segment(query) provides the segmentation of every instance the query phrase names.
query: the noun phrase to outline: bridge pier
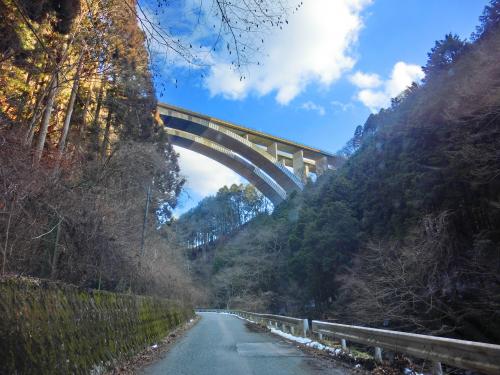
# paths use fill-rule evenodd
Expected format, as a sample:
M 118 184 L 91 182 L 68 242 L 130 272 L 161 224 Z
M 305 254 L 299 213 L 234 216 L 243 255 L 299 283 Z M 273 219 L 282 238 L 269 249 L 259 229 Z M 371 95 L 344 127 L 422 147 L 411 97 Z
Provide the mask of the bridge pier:
M 293 170 L 294 174 L 300 178 L 303 182 L 307 179 L 309 170 L 308 166 L 305 164 L 304 159 L 303 150 L 299 150 L 293 154 Z

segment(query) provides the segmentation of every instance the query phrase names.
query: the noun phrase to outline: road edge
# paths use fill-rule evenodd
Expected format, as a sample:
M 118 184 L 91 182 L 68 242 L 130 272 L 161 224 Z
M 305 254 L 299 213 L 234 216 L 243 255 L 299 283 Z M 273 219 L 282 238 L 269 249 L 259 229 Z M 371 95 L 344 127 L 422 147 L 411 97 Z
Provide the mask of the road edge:
M 171 332 L 159 342 L 148 347 L 135 355 L 116 364 L 115 364 L 113 368 L 104 373 L 104 375 L 133 375 L 138 374 L 140 370 L 163 358 L 178 341 L 183 338 L 185 334 L 199 322 L 201 318 L 197 313 L 191 320 L 178 327 Z

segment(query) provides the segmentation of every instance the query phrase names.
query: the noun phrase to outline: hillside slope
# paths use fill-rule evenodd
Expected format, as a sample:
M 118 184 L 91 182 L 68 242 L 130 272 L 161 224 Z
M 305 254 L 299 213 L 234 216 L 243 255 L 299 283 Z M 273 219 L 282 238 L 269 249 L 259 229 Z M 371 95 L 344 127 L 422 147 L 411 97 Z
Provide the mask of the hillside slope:
M 500 65 L 499 1 L 493 1 L 485 11 L 478 29 L 471 42 L 462 41 L 450 34 L 429 52 L 425 81 L 419 85 L 414 84 L 392 102 L 392 106 L 368 118 L 358 139 L 360 146 L 339 171 L 321 177 L 316 183 L 309 184 L 303 193 L 292 197 L 269 216 L 259 216 L 215 249 L 215 258 L 209 266 L 214 305 L 238 307 L 340 319 L 344 323 L 362 324 L 499 342 L 500 293 Z

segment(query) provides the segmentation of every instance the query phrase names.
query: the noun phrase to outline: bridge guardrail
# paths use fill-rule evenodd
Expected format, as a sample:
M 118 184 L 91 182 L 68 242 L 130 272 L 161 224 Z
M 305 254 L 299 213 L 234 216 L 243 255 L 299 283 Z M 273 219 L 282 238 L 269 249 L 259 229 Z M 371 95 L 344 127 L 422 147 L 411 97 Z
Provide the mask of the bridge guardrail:
M 375 361 L 382 361 L 382 350 L 406 354 L 412 357 L 430 361 L 433 363 L 433 374 L 442 374 L 441 362 L 442 363 L 458 368 L 473 370 L 489 374 L 500 374 L 500 345 L 426 335 L 334 323 L 313 320 L 310 328 L 307 319 L 302 319 L 270 314 L 262 314 L 243 311 L 206 309 L 196 309 L 200 311 L 228 312 L 262 325 L 280 328 L 284 331 L 305 337 L 317 337 L 321 340 L 325 336 L 340 340 L 344 350 L 347 350 L 347 343 L 351 342 L 370 346 L 375 348 Z

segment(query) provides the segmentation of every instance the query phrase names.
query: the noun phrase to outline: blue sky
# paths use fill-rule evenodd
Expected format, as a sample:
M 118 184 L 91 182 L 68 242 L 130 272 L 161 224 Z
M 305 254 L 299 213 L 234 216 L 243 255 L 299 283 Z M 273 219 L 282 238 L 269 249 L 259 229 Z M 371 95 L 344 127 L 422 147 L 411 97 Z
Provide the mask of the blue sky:
M 213 56 L 207 69 L 191 68 L 182 63 L 165 62 L 156 80 L 159 95 L 159 100 L 333 152 L 341 148 L 351 136 L 356 126 L 364 123 L 368 115 L 386 105 L 391 96 L 395 96 L 408 84 L 424 77 L 419 67 L 425 64 L 427 53 L 436 41 L 450 31 L 468 39 L 478 23 L 478 18 L 488 1 L 474 0 L 305 0 L 302 9 L 290 19 L 290 25 L 266 39 L 263 65 L 246 67 L 247 78 L 242 84 L 227 67 L 227 63 L 222 56 Z M 190 208 L 204 196 L 215 193 L 222 185 L 242 181 L 237 175 L 215 162 L 179 148 L 181 169 L 188 181 L 177 215 Z M 172 83 L 177 78 L 177 87 Z

